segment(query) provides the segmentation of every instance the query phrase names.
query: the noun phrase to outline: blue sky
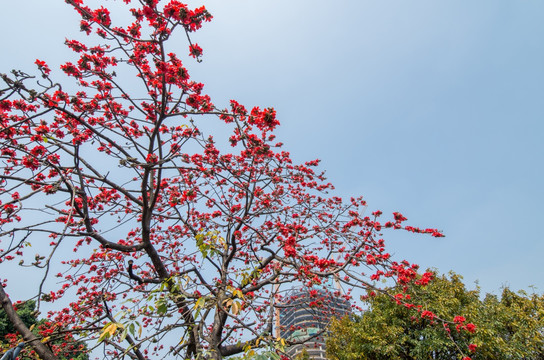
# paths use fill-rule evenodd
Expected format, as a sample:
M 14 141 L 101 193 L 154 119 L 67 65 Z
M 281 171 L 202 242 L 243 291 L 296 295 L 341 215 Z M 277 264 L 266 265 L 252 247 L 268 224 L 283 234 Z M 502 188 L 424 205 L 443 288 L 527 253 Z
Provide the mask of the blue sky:
M 444 272 L 453 270 L 463 275 L 469 284 L 477 279 L 485 292 L 497 292 L 503 284 L 519 290 L 534 285 L 544 293 L 541 258 L 544 254 L 543 224 L 544 88 L 544 1 L 355 1 L 218 0 L 188 2 L 193 6 L 206 5 L 215 18 L 193 37 L 204 49 L 203 63 L 185 60 L 193 78 L 203 82 L 216 105 L 223 107 L 233 98 L 248 106 L 275 107 L 282 125 L 278 133 L 292 157 L 300 162 L 318 157 L 340 196 L 365 195 L 370 210 L 401 211 L 413 226 L 441 228 L 447 237 L 438 239 L 401 232 L 386 232 L 383 237 L 397 258 L 405 258 L 426 267 L 435 267 Z M 33 72 L 36 57 L 57 65 L 70 53 L 63 48 L 64 37 L 79 36 L 76 15 L 61 1 L 30 0 L 23 2 L 4 2 L 0 7 L 0 28 L 4 34 L 0 73 L 16 67 Z M 181 43 L 181 55 L 186 55 L 187 45 Z M 107 7 L 114 1 L 101 1 Z

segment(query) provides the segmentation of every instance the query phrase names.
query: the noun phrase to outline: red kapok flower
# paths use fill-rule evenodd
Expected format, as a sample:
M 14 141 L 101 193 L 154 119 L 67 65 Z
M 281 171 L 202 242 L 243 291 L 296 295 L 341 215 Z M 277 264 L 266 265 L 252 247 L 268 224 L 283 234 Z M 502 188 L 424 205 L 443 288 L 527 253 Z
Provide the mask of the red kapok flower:
M 465 317 L 461 316 L 455 316 L 453 321 L 456 323 L 464 323 L 466 321 Z
M 190 50 L 190 51 L 189 55 L 195 58 L 196 58 L 202 55 L 203 50 L 199 45 L 195 43 L 196 44 L 191 44 L 189 48 Z
M 47 75 L 48 74 L 49 74 L 51 70 L 50 70 L 48 66 L 45 62 L 38 59 L 35 62 L 35 63 L 42 72 Z

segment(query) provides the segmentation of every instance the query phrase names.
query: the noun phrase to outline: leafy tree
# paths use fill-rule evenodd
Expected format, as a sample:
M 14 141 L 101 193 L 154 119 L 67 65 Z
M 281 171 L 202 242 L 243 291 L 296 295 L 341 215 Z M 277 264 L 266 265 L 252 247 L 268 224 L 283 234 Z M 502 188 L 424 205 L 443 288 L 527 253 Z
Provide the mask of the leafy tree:
M 69 332 L 47 341 L 49 346 L 56 349 L 60 360 L 85 360 L 89 359 L 84 344 L 75 340 Z M 31 329 L 36 334 L 49 328 L 47 320 L 37 320 L 36 303 L 32 300 L 23 302 L 19 302 L 15 304 L 16 312 L 19 317 L 23 322 L 25 326 Z M 20 343 L 21 341 L 13 324 L 9 319 L 5 311 L 0 308 L 0 349 L 6 351 Z M 20 353 L 20 358 L 29 359 L 38 359 L 35 352 L 31 350 Z
M 16 304 L 17 309 L 16 312 L 19 317 L 27 327 L 31 327 L 31 326 L 36 324 L 37 322 L 35 311 L 35 307 L 36 305 L 34 301 L 27 301 Z M 13 325 L 9 320 L 6 313 L 3 309 L 0 309 L 0 340 L 5 339 L 8 334 L 12 334 L 16 332 L 16 330 Z
M 536 294 L 528 296 L 525 292 L 515 293 L 505 287 L 500 299 L 494 295 L 487 295 L 481 301 L 479 289 L 467 290 L 459 275 L 450 272 L 449 277 L 443 276 L 437 277 L 424 288 L 411 287 L 403 297 L 417 297 L 422 307 L 414 309 L 404 306 L 398 306 L 397 301 L 404 301 L 399 297 L 393 298 L 385 294 L 365 297 L 365 301 L 369 308 L 362 315 L 332 321 L 331 334 L 327 340 L 327 352 L 329 357 L 336 360 L 353 359 L 432 359 L 449 360 L 458 358 L 458 347 L 464 340 L 473 352 L 470 359 L 541 359 L 544 355 L 544 297 Z M 454 318 L 453 324 L 443 324 L 425 314 L 426 309 L 433 309 L 433 316 L 440 318 Z M 470 333 L 461 340 L 459 330 L 467 329 Z M 454 314 L 464 313 L 466 318 Z M 439 326 L 426 326 L 434 323 Z
M 280 349 L 293 343 L 273 336 L 273 318 L 279 305 L 287 301 L 285 291 L 291 287 L 317 284 L 332 276 L 352 287 L 370 288 L 381 277 L 406 285 L 415 279 L 417 265 L 391 260 L 380 235 L 383 227 L 442 236 L 438 231 L 402 225 L 406 219 L 398 212 L 390 222 L 379 223 L 380 211 L 363 216 L 366 203 L 361 197 L 345 201 L 329 194 L 334 188 L 317 169 L 318 160 L 295 165 L 272 133 L 279 124 L 274 108 L 246 108 L 232 99 L 227 107 L 215 106 L 199 82 L 193 81 L 178 54 L 187 53 L 199 60 L 203 51 L 189 36 L 213 16 L 203 7 L 191 9 L 176 0 L 125 0 L 117 7 L 92 9 L 84 0 L 65 0 L 81 17 L 82 39 L 66 39 L 66 45 L 75 52 L 76 59 L 62 64 L 63 80 L 42 60 L 36 60 L 40 80 L 20 70 L 0 75 L 5 85 L 0 89 L 0 160 L 4 163 L 0 180 L 0 262 L 12 261 L 41 270 L 44 279 L 37 290 L 39 302 L 53 302 L 45 329 L 36 337 L 13 310 L 6 290 L 12 286 L 6 279 L 0 287 L 0 300 L 9 320 L 44 360 L 59 358 L 43 343 L 62 329 L 89 343 L 99 342 L 107 357 L 143 359 L 158 356 L 173 358 L 218 359 L 237 354 L 250 354 L 256 348 Z M 188 40 L 188 48 L 180 48 L 180 34 Z M 41 252 L 28 254 L 29 246 Z M 324 304 L 316 298 L 315 308 Z M 48 236 L 49 248 L 42 246 Z M 112 16 L 113 8 L 122 13 Z M 49 278 L 56 273 L 55 283 Z
M 544 295 L 533 294 L 529 295 L 523 291 L 516 293 L 505 287 L 500 298 L 494 295 L 488 294 L 483 301 L 479 315 L 476 320 L 479 327 L 476 332 L 473 342 L 478 345 L 478 353 L 481 359 L 544 359 Z
M 300 354 L 296 356 L 295 360 L 311 360 L 309 355 L 306 349 L 303 349 L 303 350 Z

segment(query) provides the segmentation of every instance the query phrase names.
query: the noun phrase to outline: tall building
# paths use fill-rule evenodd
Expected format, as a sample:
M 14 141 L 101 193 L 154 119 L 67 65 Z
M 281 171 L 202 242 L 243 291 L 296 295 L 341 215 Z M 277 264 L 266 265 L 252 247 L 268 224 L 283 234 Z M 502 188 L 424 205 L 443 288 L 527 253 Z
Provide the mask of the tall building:
M 340 318 L 350 313 L 351 307 L 349 301 L 344 298 L 339 288 L 335 289 L 332 281 L 325 285 L 299 289 L 293 289 L 284 296 L 284 301 L 279 307 L 277 323 L 277 335 L 289 341 L 301 342 L 291 346 L 287 350 L 287 354 L 293 358 L 302 353 L 304 348 L 312 360 L 325 360 L 325 340 L 327 335 L 326 330 L 332 317 Z

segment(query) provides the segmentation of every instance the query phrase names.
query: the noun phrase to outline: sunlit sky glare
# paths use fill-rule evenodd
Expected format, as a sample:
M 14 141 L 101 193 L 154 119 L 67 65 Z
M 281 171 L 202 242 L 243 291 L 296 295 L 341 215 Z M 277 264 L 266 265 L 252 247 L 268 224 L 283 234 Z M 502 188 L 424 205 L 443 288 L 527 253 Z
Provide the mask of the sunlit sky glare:
M 519 290 L 534 285 L 544 293 L 544 279 L 541 265 L 544 252 L 543 232 L 544 80 L 544 2 L 535 0 L 427 1 L 218 0 L 194 1 L 190 6 L 206 5 L 215 18 L 192 38 L 205 50 L 202 64 L 187 57 L 188 47 L 181 37 L 178 49 L 193 79 L 203 82 L 214 103 L 224 108 L 231 98 L 250 106 L 275 107 L 282 125 L 277 135 L 297 162 L 319 158 L 339 196 L 366 196 L 370 212 L 380 208 L 386 215 L 398 210 L 406 216 L 410 225 L 442 229 L 446 237 L 439 239 L 402 232 L 384 232 L 384 238 L 394 256 L 445 272 L 452 270 L 463 275 L 468 285 L 477 280 L 484 291 L 497 293 L 503 284 Z M 54 66 L 73 57 L 63 44 L 65 37 L 80 37 L 77 15 L 62 1 L 25 0 L 0 3 L 0 28 L 3 34 L 0 73 L 16 67 L 33 73 L 36 57 Z M 115 1 L 93 1 L 110 7 Z

